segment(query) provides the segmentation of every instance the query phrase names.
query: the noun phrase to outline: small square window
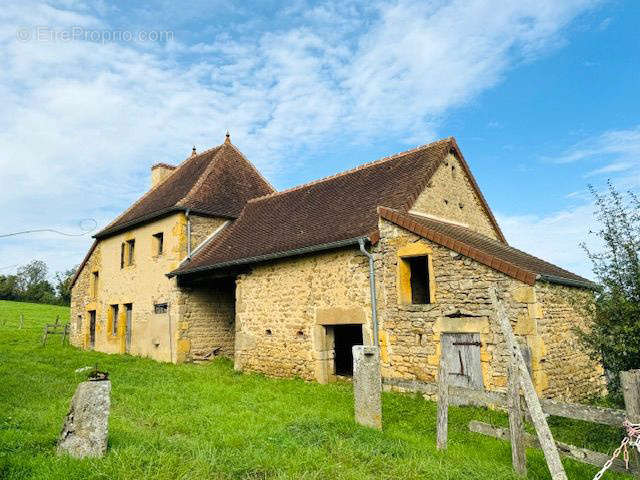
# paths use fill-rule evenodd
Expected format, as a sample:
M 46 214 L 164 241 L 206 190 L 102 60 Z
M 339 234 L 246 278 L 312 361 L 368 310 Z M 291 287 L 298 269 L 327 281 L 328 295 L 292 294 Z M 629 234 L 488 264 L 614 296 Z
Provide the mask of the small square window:
M 164 314 L 168 312 L 168 304 L 166 303 L 157 303 L 159 304 L 154 304 L 154 313 L 157 314 Z
M 154 249 L 155 255 L 159 256 L 163 254 L 163 234 L 164 233 L 160 232 L 153 235 Z

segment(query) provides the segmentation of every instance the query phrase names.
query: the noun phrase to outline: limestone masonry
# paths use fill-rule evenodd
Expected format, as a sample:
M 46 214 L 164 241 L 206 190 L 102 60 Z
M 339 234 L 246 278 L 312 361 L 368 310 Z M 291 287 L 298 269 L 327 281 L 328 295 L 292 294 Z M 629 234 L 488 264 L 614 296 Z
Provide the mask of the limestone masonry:
M 72 343 L 82 348 L 146 356 L 168 362 L 202 362 L 220 355 L 234 359 L 235 369 L 328 382 L 354 374 L 353 345 L 371 345 L 374 339 L 368 258 L 360 251 L 359 240 L 374 258 L 381 374 L 383 378 L 435 383 L 440 359 L 446 360 L 453 384 L 504 392 L 507 384 L 507 352 L 488 293 L 494 287 L 506 307 L 538 393 L 545 398 L 579 401 L 605 391 L 602 366 L 583 351 L 573 331 L 589 321 L 576 305 L 592 298 L 591 282 L 509 246 L 454 139 L 446 139 L 283 192 L 276 192 L 228 139 L 221 146 L 190 156 L 178 166 L 155 164 L 151 190 L 98 235 L 74 279 L 71 306 Z

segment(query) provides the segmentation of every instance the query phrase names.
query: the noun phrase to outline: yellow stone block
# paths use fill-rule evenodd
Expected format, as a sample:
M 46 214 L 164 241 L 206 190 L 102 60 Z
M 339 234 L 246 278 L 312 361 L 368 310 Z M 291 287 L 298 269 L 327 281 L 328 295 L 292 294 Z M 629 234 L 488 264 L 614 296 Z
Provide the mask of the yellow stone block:
M 381 332 L 380 339 L 380 347 L 381 359 L 383 363 L 389 363 L 388 344 L 388 334 L 385 332 Z
M 541 304 L 537 303 L 533 303 L 535 304 L 530 304 L 528 305 L 529 315 L 531 318 L 537 318 L 535 319 L 543 318 L 543 312 Z
M 481 351 L 480 358 L 481 362 L 489 362 L 491 361 L 493 356 L 492 356 L 491 352 L 490 352 L 485 349 L 484 349 L 482 350 Z
M 433 252 L 432 248 L 426 244 L 420 243 L 414 242 L 416 243 L 410 243 L 398 248 L 398 256 L 402 257 L 419 256 L 432 254 Z
M 518 319 L 514 331 L 515 334 L 520 335 L 535 335 L 537 323 L 535 318 L 531 318 L 529 314 L 522 314 Z
M 516 302 L 525 303 L 535 303 L 535 292 L 533 286 L 523 285 L 525 286 L 520 286 L 515 289 L 512 294 L 513 298 Z
M 190 340 L 188 339 L 179 339 L 177 343 L 177 352 L 180 353 L 186 353 L 190 351 Z
M 182 330 L 187 330 L 189 327 L 189 322 L 185 321 L 181 321 L 180 323 L 179 321 L 179 328 Z
M 494 376 L 492 380 L 493 380 L 493 385 L 497 387 L 503 387 L 507 385 L 507 377 L 505 376 Z

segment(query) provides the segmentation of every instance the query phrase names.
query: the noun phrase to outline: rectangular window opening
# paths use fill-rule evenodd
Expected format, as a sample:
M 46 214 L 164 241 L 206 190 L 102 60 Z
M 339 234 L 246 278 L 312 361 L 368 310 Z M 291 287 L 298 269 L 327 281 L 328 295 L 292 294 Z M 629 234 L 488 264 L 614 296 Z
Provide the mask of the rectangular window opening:
M 127 241 L 127 265 L 132 265 L 134 264 L 135 254 L 135 240 L 133 239 Z
M 409 264 L 410 272 L 411 298 L 411 304 L 427 304 L 431 303 L 430 292 L 429 264 L 428 260 L 428 256 L 417 256 L 404 259 Z
M 164 314 L 168 312 L 168 304 L 166 303 L 156 303 L 158 304 L 154 304 L 154 313 L 157 314 Z
M 163 234 L 164 233 L 160 232 L 153 235 L 154 239 L 154 247 L 155 254 L 159 256 L 163 254 Z
M 120 268 L 123 269 L 125 265 L 125 252 L 126 246 L 124 242 L 121 244 L 120 261 Z
M 115 305 L 111 305 L 112 324 L 111 335 L 116 336 L 118 332 L 118 323 L 119 307 L 116 303 Z
M 95 270 L 92 274 L 92 295 L 95 300 L 98 296 L 99 280 L 99 272 Z

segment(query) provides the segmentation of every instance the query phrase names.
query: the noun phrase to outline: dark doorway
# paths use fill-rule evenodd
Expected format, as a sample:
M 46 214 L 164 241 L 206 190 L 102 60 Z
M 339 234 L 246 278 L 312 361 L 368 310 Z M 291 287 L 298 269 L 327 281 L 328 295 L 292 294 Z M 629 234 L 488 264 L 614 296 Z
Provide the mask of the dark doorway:
M 89 311 L 89 345 L 92 350 L 95 346 L 96 321 L 96 312 L 94 309 L 93 311 Z
M 352 347 L 355 345 L 363 345 L 362 325 L 358 324 L 356 325 L 337 325 L 333 327 L 334 329 L 335 374 L 343 376 L 353 376 L 353 356 Z

